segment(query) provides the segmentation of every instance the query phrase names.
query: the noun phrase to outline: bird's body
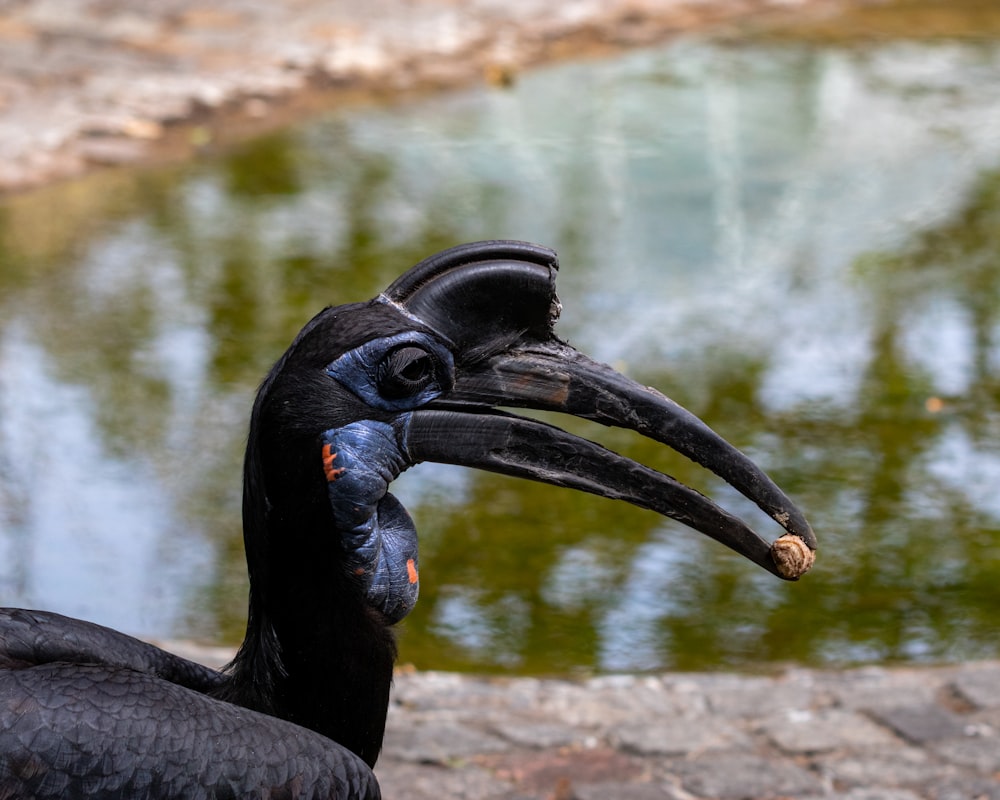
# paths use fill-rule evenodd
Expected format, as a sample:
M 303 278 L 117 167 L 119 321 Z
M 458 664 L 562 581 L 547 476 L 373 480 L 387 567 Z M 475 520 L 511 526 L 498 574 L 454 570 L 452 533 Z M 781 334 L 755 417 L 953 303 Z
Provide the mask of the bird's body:
M 556 255 L 544 248 L 517 242 L 483 242 L 447 250 L 416 265 L 373 301 L 325 309 L 306 325 L 266 378 L 254 403 L 243 476 L 243 518 L 250 586 L 247 635 L 233 662 L 219 673 L 109 629 L 42 611 L 0 610 L 0 798 L 70 798 L 377 798 L 380 792 L 371 770 L 382 744 L 395 651 L 392 627 L 414 606 L 419 584 L 417 534 L 409 515 L 387 489 L 400 472 L 422 461 L 439 461 L 486 469 L 624 500 L 674 518 L 721 541 L 782 578 L 798 578 L 772 557 L 771 546 L 737 519 L 673 479 L 552 426 L 497 410 L 498 405 L 558 411 L 637 431 L 670 446 L 715 472 L 749 497 L 788 530 L 810 561 L 816 540 L 800 512 L 752 462 L 679 406 L 570 348 L 551 333 L 560 308 L 554 290 Z
M 0 798 L 92 798 L 96 797 L 203 798 L 378 798 L 378 787 L 368 765 L 340 744 L 305 727 L 216 698 L 230 680 L 223 674 L 107 628 L 47 612 L 5 609 L 0 612 L 4 656 L 0 663 Z

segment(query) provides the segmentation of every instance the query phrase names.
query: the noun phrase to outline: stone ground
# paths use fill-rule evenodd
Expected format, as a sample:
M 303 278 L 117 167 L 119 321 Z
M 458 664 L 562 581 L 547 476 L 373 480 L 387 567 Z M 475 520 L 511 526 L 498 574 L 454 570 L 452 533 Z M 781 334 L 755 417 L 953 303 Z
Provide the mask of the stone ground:
M 722 673 L 670 673 L 658 675 L 618 675 L 579 680 L 483 677 L 402 669 L 395 678 L 384 749 L 376 770 L 386 800 L 768 800 L 1000 800 L 1000 665 L 1000 661 L 936 667 L 870 667 L 842 670 L 790 669 L 770 676 Z M 167 642 L 168 649 L 219 667 L 232 652 Z
M 1000 662 L 923 669 L 791 670 L 775 677 L 704 674 L 601 677 L 582 682 L 531 679 L 493 680 L 432 673 L 401 675 L 397 678 L 384 753 L 376 769 L 386 797 L 416 800 L 522 798 L 526 800 L 687 800 L 691 798 L 839 798 L 843 800 L 1000 800 Z
M 543 60 L 652 42 L 678 31 L 769 14 L 810 11 L 876 0 L 559 0 L 285 0 L 271 3 L 243 0 L 0 0 L 0 192 L 27 188 L 102 166 L 132 164 L 165 157 L 180 158 L 281 124 L 351 96 L 422 91 L 486 80 L 501 84 L 513 79 L 518 71 Z
M 276 126 L 334 103 L 378 93 L 425 91 L 482 80 L 503 84 L 532 63 L 586 50 L 599 51 L 652 42 L 676 31 L 778 11 L 813 12 L 837 5 L 831 0 L 470 0 L 286 0 L 280 3 L 228 0 L 0 0 L 0 191 L 25 189 L 97 168 L 181 157 Z M 840 798 L 844 800 L 1000 800 L 1000 666 L 999 662 L 934 668 L 870 668 L 842 671 L 790 670 L 778 675 L 686 674 L 602 677 L 584 681 L 491 678 L 401 671 L 396 680 L 385 748 L 377 770 L 386 798 L 417 800 L 624 800 L 712 798 Z M 227 651 L 173 647 L 208 663 L 228 660 Z

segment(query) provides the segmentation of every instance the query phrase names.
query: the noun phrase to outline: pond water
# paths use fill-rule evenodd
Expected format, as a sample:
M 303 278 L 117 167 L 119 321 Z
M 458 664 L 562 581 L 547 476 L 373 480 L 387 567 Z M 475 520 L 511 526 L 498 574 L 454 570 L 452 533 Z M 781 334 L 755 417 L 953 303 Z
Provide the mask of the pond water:
M 401 660 L 422 667 L 540 674 L 664 669 L 762 668 L 775 663 L 828 664 L 943 661 L 1000 655 L 996 616 L 1000 603 L 1000 42 L 948 40 L 852 44 L 740 43 L 688 39 L 606 60 L 559 64 L 526 74 L 509 90 L 478 88 L 386 106 L 354 107 L 176 169 L 110 173 L 2 201 L 0 208 L 0 604 L 50 608 L 143 635 L 238 642 L 245 620 L 246 580 L 239 520 L 240 467 L 249 409 L 256 384 L 305 321 L 322 306 L 371 297 L 421 257 L 460 241 L 503 237 L 539 241 L 560 251 L 561 335 L 576 347 L 671 395 L 756 459 L 804 510 L 821 539 L 816 569 L 798 584 L 785 584 L 687 529 L 623 504 L 505 478 L 431 464 L 411 470 L 395 486 L 421 530 L 422 595 L 401 629 Z M 749 503 L 695 466 L 627 433 L 575 426 L 578 431 L 694 485 L 765 528 Z

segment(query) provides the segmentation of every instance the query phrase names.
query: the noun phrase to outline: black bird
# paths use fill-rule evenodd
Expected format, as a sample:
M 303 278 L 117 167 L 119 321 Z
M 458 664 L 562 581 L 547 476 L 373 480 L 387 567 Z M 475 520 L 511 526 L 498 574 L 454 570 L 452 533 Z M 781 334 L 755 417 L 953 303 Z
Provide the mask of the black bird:
M 250 583 L 248 624 L 244 642 L 229 667 L 218 673 L 106 628 L 46 612 L 9 609 L 0 612 L 0 798 L 378 798 L 372 767 L 381 748 L 395 653 L 392 627 L 413 608 L 418 588 L 417 536 L 412 520 L 387 487 L 403 470 L 422 461 L 455 463 L 582 490 L 653 509 L 711 536 L 781 577 L 795 579 L 811 565 L 816 540 L 801 513 L 751 461 L 674 402 L 577 352 L 552 333 L 560 308 L 555 292 L 556 255 L 548 249 L 520 242 L 496 241 L 457 246 L 419 263 L 372 301 L 324 309 L 306 325 L 265 379 L 254 403 L 244 469 L 243 524 Z M 553 426 L 498 410 L 498 406 L 553 410 L 629 429 L 670 446 L 716 473 L 750 498 L 789 531 L 771 546 L 735 517 L 675 480 Z

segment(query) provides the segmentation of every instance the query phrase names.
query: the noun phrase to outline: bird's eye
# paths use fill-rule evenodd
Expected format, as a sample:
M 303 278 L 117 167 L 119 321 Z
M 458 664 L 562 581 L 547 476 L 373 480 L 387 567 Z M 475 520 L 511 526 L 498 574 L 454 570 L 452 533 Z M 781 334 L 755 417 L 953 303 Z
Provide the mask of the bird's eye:
M 327 374 L 366 403 L 374 408 L 397 413 L 423 405 L 451 390 L 454 384 L 454 360 L 449 350 L 429 335 L 419 331 L 409 331 L 389 337 L 373 339 L 343 353 L 325 369 Z
M 378 385 L 380 393 L 388 399 L 399 399 L 411 396 L 427 387 L 435 378 L 435 361 L 432 355 L 422 348 L 411 346 L 402 346 L 388 352 L 378 366 Z

